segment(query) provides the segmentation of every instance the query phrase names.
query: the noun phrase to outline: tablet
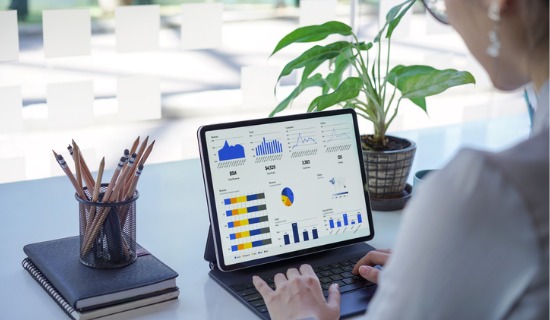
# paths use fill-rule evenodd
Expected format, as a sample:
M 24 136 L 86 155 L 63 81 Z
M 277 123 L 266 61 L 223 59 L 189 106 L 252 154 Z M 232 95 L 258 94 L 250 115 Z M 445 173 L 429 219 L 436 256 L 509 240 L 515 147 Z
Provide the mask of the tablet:
M 198 133 L 200 156 L 218 268 L 224 272 L 271 263 L 369 240 L 373 238 L 374 232 L 368 194 L 365 187 L 366 181 L 356 114 L 352 109 L 337 110 L 208 125 L 199 128 Z

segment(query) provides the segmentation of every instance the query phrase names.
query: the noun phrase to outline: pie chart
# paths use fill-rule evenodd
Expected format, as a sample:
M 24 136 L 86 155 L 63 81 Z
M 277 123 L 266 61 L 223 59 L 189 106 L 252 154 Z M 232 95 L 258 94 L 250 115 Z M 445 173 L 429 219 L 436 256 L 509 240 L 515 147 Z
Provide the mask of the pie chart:
M 290 188 L 286 187 L 282 190 L 281 195 L 282 201 L 285 206 L 290 206 L 293 204 L 294 200 L 294 196 L 293 192 Z

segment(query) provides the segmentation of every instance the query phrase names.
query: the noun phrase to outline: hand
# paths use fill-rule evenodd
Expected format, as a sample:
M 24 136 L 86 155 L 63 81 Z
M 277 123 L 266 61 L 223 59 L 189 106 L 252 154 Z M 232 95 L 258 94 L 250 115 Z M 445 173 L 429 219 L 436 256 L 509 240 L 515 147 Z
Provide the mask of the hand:
M 329 287 L 329 291 L 328 301 L 325 300 L 320 283 L 311 266 L 304 263 L 299 269 L 294 268 L 288 269 L 286 276 L 281 273 L 276 274 L 274 278 L 276 289 L 272 290 L 264 280 L 257 276 L 253 276 L 253 284 L 264 299 L 272 320 L 285 319 L 338 319 L 340 314 L 340 292 L 337 284 L 333 284 Z
M 352 271 L 353 274 L 357 274 L 361 275 L 365 279 L 374 283 L 378 283 L 378 279 L 380 270 L 374 267 L 375 265 L 384 266 L 391 254 L 391 251 L 388 249 L 377 249 L 369 252 L 362 258 L 357 262 Z

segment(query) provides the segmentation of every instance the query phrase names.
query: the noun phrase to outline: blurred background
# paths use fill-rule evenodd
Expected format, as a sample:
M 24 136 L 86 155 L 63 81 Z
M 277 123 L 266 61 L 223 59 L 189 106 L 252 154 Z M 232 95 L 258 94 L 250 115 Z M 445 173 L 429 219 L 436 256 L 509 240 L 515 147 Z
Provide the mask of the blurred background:
M 137 135 L 157 140 L 148 163 L 157 163 L 198 157 L 196 131 L 199 126 L 212 123 L 264 117 L 294 88 L 296 73 L 283 79 L 274 94 L 277 77 L 283 66 L 308 45 L 291 46 L 270 58 L 271 53 L 279 40 L 298 26 L 337 20 L 350 24 L 361 39 L 371 40 L 376 34 L 386 12 L 400 0 L 227 0 L 221 1 L 123 0 L 0 0 L 0 47 L 0 87 L 0 183 L 63 175 L 50 150 L 69 156 L 66 148 L 73 138 L 79 145 L 92 171 L 96 171 L 100 160 L 105 155 L 108 168 L 113 168 L 125 148 L 129 148 Z M 392 44 L 390 66 L 401 64 L 427 64 L 440 69 L 449 68 L 468 70 L 477 78 L 477 84 L 452 89 L 436 97 L 427 99 L 429 116 L 413 105 L 405 105 L 389 131 L 395 133 L 502 117 L 527 117 L 522 92 L 502 93 L 493 90 L 487 77 L 452 28 L 438 24 L 418 3 L 398 27 Z M 304 112 L 308 102 L 319 93 L 312 89 L 285 113 Z M 360 122 L 362 132 L 370 133 L 369 123 Z

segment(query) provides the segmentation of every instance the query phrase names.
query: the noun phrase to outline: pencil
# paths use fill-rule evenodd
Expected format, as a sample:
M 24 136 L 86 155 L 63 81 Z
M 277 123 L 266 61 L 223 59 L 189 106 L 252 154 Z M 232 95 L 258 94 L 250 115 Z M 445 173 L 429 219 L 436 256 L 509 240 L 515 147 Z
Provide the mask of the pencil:
M 139 144 L 140 136 L 138 136 L 134 142 L 130 150 L 130 154 L 134 154 L 136 151 Z
M 79 153 L 77 148 L 73 146 L 74 152 L 75 156 L 74 154 L 76 179 L 78 187 L 82 190 L 83 189 L 82 180 L 82 175 L 80 161 L 80 153 Z M 87 195 L 86 198 L 88 198 Z M 92 190 L 87 190 L 90 191 Z
M 95 203 L 97 202 L 100 194 L 101 183 L 104 170 L 105 162 L 105 157 L 103 157 L 101 162 L 100 163 L 99 169 L 93 192 L 92 198 L 92 202 Z M 91 209 L 90 215 L 90 219 L 89 219 L 92 223 L 95 218 L 95 214 L 97 210 L 97 206 L 93 206 Z M 89 231 L 87 229 L 84 236 L 88 235 Z
M 126 161 L 125 157 L 121 157 L 116 169 L 110 181 L 106 191 L 104 195 L 102 203 L 103 202 L 109 202 L 111 194 L 112 194 L 113 190 L 115 187 L 116 182 Z
M 128 165 L 124 168 L 126 169 L 123 173 L 119 178 L 120 182 L 116 182 L 122 184 L 122 189 L 120 189 L 120 192 L 118 196 L 118 200 L 123 200 L 123 198 L 126 193 L 127 179 L 128 181 L 132 179 L 131 172 L 133 172 L 133 166 L 135 162 L 137 155 L 135 152 L 130 158 L 128 162 Z
M 61 167 L 62 169 L 73 185 L 77 193 L 81 199 L 86 199 L 86 197 L 81 189 L 78 188 L 78 185 L 75 178 L 67 164 L 62 155 L 60 155 L 56 153 L 52 150 L 55 156 L 58 163 Z
M 139 178 L 142 172 L 144 167 L 143 165 L 139 165 L 137 170 L 132 180 L 131 186 L 126 195 L 125 199 L 130 199 L 134 196 L 133 195 L 135 192 Z M 125 226 L 129 207 L 123 211 L 123 214 L 121 218 L 122 223 L 122 227 L 124 227 Z
M 136 163 L 140 163 L 139 161 L 141 158 L 146 149 L 149 137 L 148 135 L 142 143 L 137 153 L 136 161 L 137 160 L 138 162 Z M 133 170 L 129 172 L 130 177 L 133 177 L 137 168 L 137 166 L 134 166 Z M 127 186 L 129 186 L 129 182 L 127 182 Z M 127 189 L 126 187 L 125 189 Z
M 92 225 L 89 230 L 88 236 L 85 237 L 85 243 L 84 247 L 83 254 L 85 254 L 90 250 L 92 243 L 93 239 L 98 235 L 99 230 L 110 210 L 110 207 L 103 207 L 97 215 L 92 223 Z M 111 201 L 111 196 L 113 192 L 118 190 L 115 185 L 115 183 L 123 167 L 126 160 L 124 157 L 121 157 L 116 169 L 113 175 L 101 202 L 103 203 L 107 203 Z
M 78 151 L 80 158 L 80 163 L 83 176 L 84 179 L 89 190 L 91 190 L 95 187 L 95 183 L 92 175 L 88 166 L 84 158 L 81 150 L 74 140 L 72 140 L 73 145 L 78 149 Z M 70 144 L 68 149 L 71 152 L 72 149 Z
M 144 165 L 144 164 L 149 156 L 154 146 L 155 142 L 155 140 L 153 140 L 153 141 L 146 150 L 143 156 L 140 160 L 139 163 L 140 165 Z

